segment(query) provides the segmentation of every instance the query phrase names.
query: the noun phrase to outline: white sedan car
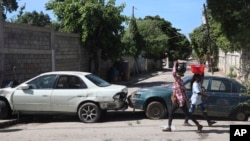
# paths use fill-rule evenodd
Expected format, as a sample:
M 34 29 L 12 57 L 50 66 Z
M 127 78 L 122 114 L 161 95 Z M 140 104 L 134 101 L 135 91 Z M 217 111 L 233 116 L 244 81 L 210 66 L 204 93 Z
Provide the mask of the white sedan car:
M 8 118 L 11 114 L 15 113 L 24 114 L 77 114 L 79 118 L 82 122 L 90 123 L 97 122 L 100 118 L 102 113 L 108 110 L 118 110 L 123 109 L 127 107 L 126 101 L 127 97 L 127 87 L 122 85 L 117 85 L 111 84 L 107 82 L 99 77 L 93 74 L 87 72 L 65 71 L 59 71 L 55 72 L 50 72 L 41 74 L 13 88 L 6 88 L 0 89 L 0 119 Z

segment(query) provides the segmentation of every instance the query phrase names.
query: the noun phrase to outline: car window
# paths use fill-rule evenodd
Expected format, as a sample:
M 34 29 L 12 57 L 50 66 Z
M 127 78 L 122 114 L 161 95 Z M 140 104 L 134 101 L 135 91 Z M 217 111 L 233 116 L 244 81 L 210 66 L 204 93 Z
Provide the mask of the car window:
M 202 81 L 202 85 L 205 89 L 206 90 L 207 90 L 209 83 L 209 79 L 208 78 L 204 78 L 203 83 Z
M 232 91 L 232 85 L 231 87 L 232 83 L 231 82 L 225 79 L 213 79 L 211 82 L 211 89 L 212 91 L 223 92 L 231 93 Z
M 29 84 L 31 89 L 46 89 L 53 88 L 53 85 L 56 79 L 56 75 L 44 75 L 46 76 L 41 76 L 27 83 L 28 84 Z
M 81 80 L 82 79 L 76 76 L 64 75 L 63 75 L 59 77 L 58 82 L 56 86 L 57 89 L 80 89 L 87 88 L 86 84 Z
M 206 90 L 208 88 L 209 80 L 210 79 L 206 78 L 202 81 L 202 85 Z M 185 82 L 184 86 L 186 89 L 187 90 L 191 90 L 191 80 L 186 80 L 186 84 Z
M 187 90 L 191 90 L 191 81 L 190 80 L 186 81 L 186 83 L 184 85 L 184 86 L 186 89 Z
M 212 80 L 211 83 L 211 90 L 214 91 L 219 91 L 221 87 L 221 81 L 217 80 Z
M 232 93 L 232 82 L 227 80 L 223 80 L 222 82 L 224 83 L 225 88 L 225 92 L 230 93 Z
M 86 76 L 87 80 L 88 79 L 95 84 L 100 87 L 106 87 L 112 85 L 110 83 L 97 76 L 93 74 L 89 74 L 87 75 Z

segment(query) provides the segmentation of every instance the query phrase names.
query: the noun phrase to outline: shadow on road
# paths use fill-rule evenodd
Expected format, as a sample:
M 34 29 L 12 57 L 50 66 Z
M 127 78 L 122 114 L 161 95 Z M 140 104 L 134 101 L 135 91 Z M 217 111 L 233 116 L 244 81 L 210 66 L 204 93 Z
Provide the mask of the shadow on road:
M 19 119 L 19 123 L 25 124 L 30 123 L 42 123 L 59 122 L 81 122 L 78 117 L 77 115 L 55 115 L 57 116 L 49 115 L 21 115 Z M 137 120 L 146 119 L 146 117 L 143 111 L 109 111 L 104 115 L 102 116 L 99 122 L 109 122 L 120 121 L 124 121 Z
M 77 115 L 54 115 L 56 116 L 50 115 L 21 115 L 19 119 L 19 123 L 25 124 L 28 123 L 41 123 L 60 122 L 81 122 L 78 117 Z M 144 111 L 108 111 L 108 112 L 104 114 L 98 122 L 108 122 L 127 121 L 133 121 L 137 120 L 148 119 L 145 114 Z M 174 119 L 183 119 L 184 121 L 185 116 L 182 114 L 175 114 L 174 117 Z M 221 120 L 227 120 L 229 119 L 221 118 L 211 118 L 218 121 Z M 195 118 L 199 120 L 200 119 L 202 120 L 205 119 L 201 116 L 195 116 Z M 216 124 L 212 126 L 215 127 L 224 126 L 226 125 L 220 125 Z
M 147 119 L 147 117 L 146 117 L 144 112 L 142 111 L 111 111 L 107 112 L 105 116 L 102 118 L 101 122 L 107 122 L 122 121 L 129 121 L 138 120 Z

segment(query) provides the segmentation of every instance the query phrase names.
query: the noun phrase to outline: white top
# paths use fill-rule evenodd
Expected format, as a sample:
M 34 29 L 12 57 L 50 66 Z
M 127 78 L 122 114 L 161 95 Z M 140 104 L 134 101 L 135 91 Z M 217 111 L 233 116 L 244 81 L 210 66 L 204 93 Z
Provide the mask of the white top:
M 200 83 L 197 83 L 196 80 L 193 84 L 192 89 L 191 104 L 198 105 L 202 103 L 202 96 L 198 94 L 198 93 L 202 92 L 201 85 Z

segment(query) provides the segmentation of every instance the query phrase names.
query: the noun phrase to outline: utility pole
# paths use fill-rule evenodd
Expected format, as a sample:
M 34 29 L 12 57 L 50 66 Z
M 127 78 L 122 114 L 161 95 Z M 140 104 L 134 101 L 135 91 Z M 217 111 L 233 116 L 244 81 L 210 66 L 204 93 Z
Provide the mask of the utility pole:
M 4 24 L 3 21 L 4 23 L 3 17 L 3 13 L 2 9 L 3 11 L 2 6 L 3 2 L 4 1 L 0 0 L 0 82 L 4 82 L 3 81 L 4 74 L 3 76 L 4 68 L 4 52 L 3 54 L 4 50 L 3 52 L 4 48 L 4 37 L 3 32 L 4 34 L 3 29 Z
M 208 40 L 209 52 L 208 56 L 209 58 L 209 66 L 212 73 L 213 74 L 214 74 L 213 67 L 212 55 L 213 53 L 212 54 L 211 44 L 210 29 L 208 19 L 207 12 L 205 4 L 203 4 L 204 9 L 205 23 L 204 24 L 206 25 L 207 29 L 207 36 Z
M 137 57 L 134 57 L 135 62 L 134 63 L 134 74 L 139 74 L 139 69 L 137 59 Z M 132 7 L 132 17 L 131 22 L 133 20 L 135 20 L 134 11 L 136 9 L 133 5 Z M 134 25 L 129 25 L 132 26 L 136 26 Z M 134 22 L 135 22 L 136 21 L 134 21 Z M 131 23 L 130 22 L 130 24 L 131 24 Z M 135 42 L 136 42 L 136 41 L 135 40 Z
M 136 9 L 133 5 L 132 7 L 132 18 L 134 18 L 134 10 Z

